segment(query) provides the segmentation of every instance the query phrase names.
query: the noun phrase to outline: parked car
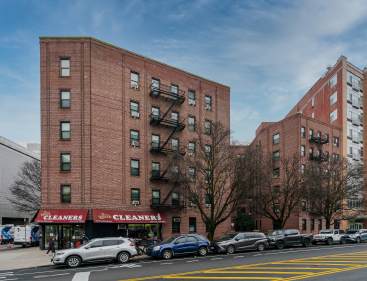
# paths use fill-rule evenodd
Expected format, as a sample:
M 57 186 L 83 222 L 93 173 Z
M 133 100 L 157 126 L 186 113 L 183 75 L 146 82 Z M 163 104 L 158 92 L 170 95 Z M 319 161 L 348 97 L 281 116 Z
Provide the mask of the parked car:
M 76 248 L 57 251 L 53 256 L 51 260 L 55 265 L 61 265 L 65 264 L 69 267 L 78 267 L 82 263 L 98 260 L 117 260 L 118 262 L 125 263 L 129 261 L 131 257 L 133 257 L 137 255 L 136 247 L 134 242 L 129 239 L 120 237 L 120 238 L 114 237 L 116 238 L 99 238 L 90 240 L 90 242 L 82 245 Z
M 291 246 L 299 244 L 303 245 L 304 247 L 308 247 L 313 237 L 311 233 L 306 234 L 302 234 L 296 229 L 283 229 L 281 230 L 275 230 L 271 232 L 268 234 L 269 244 L 270 246 L 274 246 L 279 249 L 283 249 L 285 245 L 286 246 Z
M 250 250 L 257 250 L 261 251 L 268 247 L 268 240 L 264 233 L 256 232 L 245 232 L 243 233 L 233 233 L 227 234 L 223 236 L 217 240 L 211 242 L 211 246 L 213 251 L 218 253 L 225 252 L 231 254 L 237 251 Z
M 325 230 L 321 230 L 319 234 L 315 235 L 313 241 L 312 239 L 312 244 L 315 245 L 319 242 L 323 242 L 328 245 L 330 245 L 334 242 L 338 242 L 341 244 L 345 244 L 346 238 L 345 239 L 345 234 L 343 229 L 329 229 Z
M 39 245 L 40 237 L 40 229 L 39 225 L 27 225 L 25 226 L 18 226 L 14 227 L 14 244 L 17 245 L 22 245 L 22 247 L 31 246 L 37 246 Z
M 173 256 L 191 254 L 197 254 L 201 256 L 205 256 L 211 248 L 209 240 L 205 236 L 196 234 L 192 234 L 188 235 L 180 235 L 171 237 L 162 242 L 148 247 L 146 254 L 153 257 L 157 257 L 165 259 L 169 259 L 173 257 Z
M 367 239 L 367 229 L 361 229 L 355 230 L 351 229 L 353 230 L 347 230 L 345 233 L 345 240 L 349 242 L 352 242 L 359 243 L 362 241 L 366 241 Z

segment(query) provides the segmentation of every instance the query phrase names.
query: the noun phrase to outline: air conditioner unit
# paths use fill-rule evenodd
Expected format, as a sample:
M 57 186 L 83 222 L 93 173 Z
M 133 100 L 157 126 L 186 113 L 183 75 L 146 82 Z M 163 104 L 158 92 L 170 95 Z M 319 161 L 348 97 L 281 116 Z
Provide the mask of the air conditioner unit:
M 190 100 L 189 98 L 188 104 L 194 106 L 195 106 L 196 103 L 195 100 Z
M 189 181 L 194 182 L 195 180 L 195 178 L 189 178 Z
M 180 222 L 180 218 L 173 218 L 173 222 Z
M 132 83 L 131 86 L 131 88 L 136 89 L 138 89 L 138 84 L 136 83 Z
M 140 145 L 138 141 L 132 141 L 131 145 L 135 147 L 134 148 Z
M 132 201 L 132 204 L 135 205 L 139 205 L 140 203 L 140 201 Z
M 191 152 L 189 152 L 189 156 L 190 156 L 194 157 L 195 155 L 195 153 Z
M 192 207 L 196 207 L 196 204 L 192 203 L 189 203 L 189 206 Z
M 131 112 L 131 116 L 135 118 L 139 118 L 139 112 L 133 111 Z
M 126 229 L 126 224 L 118 224 L 118 228 L 116 229 Z
M 207 110 L 211 110 L 211 106 L 209 105 L 205 105 L 205 109 Z
M 334 212 L 339 213 L 340 213 L 340 210 L 337 210 Z
M 207 204 L 205 205 L 207 208 L 211 208 L 211 204 Z

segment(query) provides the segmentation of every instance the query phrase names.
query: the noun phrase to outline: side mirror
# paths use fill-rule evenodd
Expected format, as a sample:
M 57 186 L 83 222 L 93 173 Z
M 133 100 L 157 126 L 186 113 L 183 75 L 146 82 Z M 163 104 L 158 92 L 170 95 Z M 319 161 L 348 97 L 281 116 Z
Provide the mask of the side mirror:
M 236 241 L 239 241 L 241 239 L 239 238 L 235 238 Z
M 179 242 L 177 241 L 175 241 L 174 244 L 179 244 Z
M 89 249 L 91 247 L 88 245 L 84 247 L 86 248 L 84 249 Z

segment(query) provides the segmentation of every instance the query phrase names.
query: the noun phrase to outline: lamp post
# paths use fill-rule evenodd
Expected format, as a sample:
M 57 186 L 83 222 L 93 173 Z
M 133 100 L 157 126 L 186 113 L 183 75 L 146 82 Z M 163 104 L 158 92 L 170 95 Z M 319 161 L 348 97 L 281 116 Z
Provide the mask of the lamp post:
M 24 223 L 25 231 L 25 244 L 27 249 L 27 242 L 26 241 L 27 241 L 26 237 L 27 239 L 26 230 L 26 218 L 24 218 Z

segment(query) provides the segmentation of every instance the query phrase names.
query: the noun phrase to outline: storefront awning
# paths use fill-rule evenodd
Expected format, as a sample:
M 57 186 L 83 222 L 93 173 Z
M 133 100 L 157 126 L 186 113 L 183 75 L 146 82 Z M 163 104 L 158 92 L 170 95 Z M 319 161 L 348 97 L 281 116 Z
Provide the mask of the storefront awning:
M 86 218 L 87 216 L 88 210 L 40 210 L 35 221 L 35 222 L 40 223 L 85 223 Z
M 100 210 L 93 210 L 93 218 L 95 223 L 157 223 L 157 218 L 159 223 L 166 223 L 166 218 L 164 213 L 145 211 L 147 212 L 141 211 L 122 211 Z

